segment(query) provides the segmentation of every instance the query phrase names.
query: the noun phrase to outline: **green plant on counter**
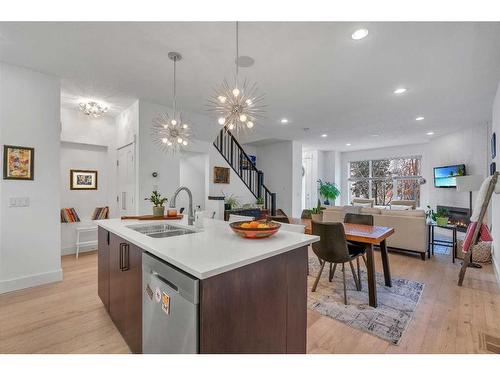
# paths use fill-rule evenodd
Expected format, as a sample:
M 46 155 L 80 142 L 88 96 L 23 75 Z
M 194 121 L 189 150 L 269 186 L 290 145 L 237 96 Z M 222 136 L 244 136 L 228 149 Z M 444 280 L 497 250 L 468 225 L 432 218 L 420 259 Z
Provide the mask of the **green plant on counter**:
M 229 206 L 231 210 L 232 209 L 240 204 L 236 196 L 232 194 L 230 195 L 225 197 L 224 199 L 225 205 Z
M 256 200 L 256 204 L 261 205 L 265 204 L 264 203 L 264 198 L 262 197 L 258 197 Z
M 152 191 L 152 192 L 150 197 L 144 199 L 150 201 L 154 206 L 159 207 L 163 206 L 166 201 L 167 203 L 168 199 L 166 198 L 162 198 L 160 193 L 156 190 Z
M 327 182 L 323 182 L 320 178 L 317 182 L 318 184 L 318 188 L 320 196 L 324 199 L 324 203 L 325 205 L 329 205 L 331 199 L 331 201 L 335 201 L 340 194 L 340 191 L 335 183 Z

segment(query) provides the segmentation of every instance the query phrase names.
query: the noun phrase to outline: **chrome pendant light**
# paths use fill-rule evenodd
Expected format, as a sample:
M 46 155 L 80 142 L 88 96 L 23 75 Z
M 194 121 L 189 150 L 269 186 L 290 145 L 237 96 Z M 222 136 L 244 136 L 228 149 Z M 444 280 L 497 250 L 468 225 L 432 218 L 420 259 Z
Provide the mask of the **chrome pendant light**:
M 192 133 L 189 125 L 183 121 L 181 112 L 177 110 L 176 85 L 176 63 L 182 59 L 182 56 L 176 52 L 169 52 L 168 56 L 173 62 L 173 75 L 174 79 L 173 88 L 173 114 L 165 113 L 160 114 L 155 118 L 153 119 L 152 130 L 152 136 L 153 142 L 157 145 L 164 151 L 171 154 L 176 154 L 185 150 L 190 145 Z
M 217 120 L 219 124 L 234 133 L 239 133 L 253 128 L 257 119 L 261 117 L 264 107 L 263 102 L 263 95 L 258 95 L 257 84 L 249 84 L 246 79 L 240 85 L 239 76 L 239 23 L 236 21 L 236 55 L 235 62 L 236 66 L 235 77 L 235 84 L 231 87 L 225 79 L 221 86 L 214 90 L 214 94 L 209 100 L 209 110 L 217 116 Z

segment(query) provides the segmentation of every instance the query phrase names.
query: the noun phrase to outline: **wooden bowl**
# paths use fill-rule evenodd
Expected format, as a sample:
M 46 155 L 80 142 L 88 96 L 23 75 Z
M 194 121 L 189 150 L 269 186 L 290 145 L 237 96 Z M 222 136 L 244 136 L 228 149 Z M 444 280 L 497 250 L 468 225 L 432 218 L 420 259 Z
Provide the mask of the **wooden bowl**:
M 249 223 L 252 221 L 240 221 L 236 222 L 230 223 L 230 227 L 235 233 L 244 238 L 253 239 L 257 239 L 266 238 L 271 236 L 275 234 L 279 229 L 281 225 L 275 222 L 271 222 L 259 221 L 259 223 L 268 225 L 268 228 L 245 228 L 241 225 L 245 223 Z

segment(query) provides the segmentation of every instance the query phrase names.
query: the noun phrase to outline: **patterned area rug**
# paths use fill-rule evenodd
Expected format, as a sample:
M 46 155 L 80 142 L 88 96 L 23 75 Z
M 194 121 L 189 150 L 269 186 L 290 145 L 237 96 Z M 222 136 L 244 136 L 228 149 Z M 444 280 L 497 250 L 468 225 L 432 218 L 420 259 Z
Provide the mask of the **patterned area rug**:
M 390 288 L 385 286 L 383 274 L 376 273 L 378 305 L 376 309 L 368 305 L 367 273 L 363 270 L 364 265 L 361 259 L 361 268 L 362 290 L 357 292 L 349 265 L 346 263 L 346 276 L 348 305 L 344 305 L 343 288 L 341 265 L 338 266 L 332 282 L 328 282 L 328 265 L 326 265 L 315 293 L 310 291 L 320 268 L 318 259 L 310 256 L 309 260 L 308 295 L 308 308 L 321 314 L 335 319 L 348 325 L 374 335 L 397 345 L 412 318 L 424 288 L 424 284 L 414 281 L 392 277 L 393 286 Z

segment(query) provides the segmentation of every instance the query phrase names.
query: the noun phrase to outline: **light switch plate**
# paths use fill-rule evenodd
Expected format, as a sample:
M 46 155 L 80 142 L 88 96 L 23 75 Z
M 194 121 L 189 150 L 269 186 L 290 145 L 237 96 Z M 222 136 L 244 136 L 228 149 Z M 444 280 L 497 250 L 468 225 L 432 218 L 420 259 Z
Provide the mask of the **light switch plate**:
M 9 200 L 9 207 L 29 207 L 30 205 L 30 201 L 29 197 L 10 197 Z

